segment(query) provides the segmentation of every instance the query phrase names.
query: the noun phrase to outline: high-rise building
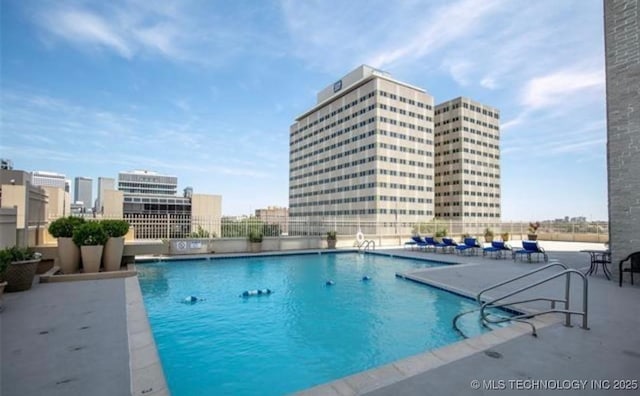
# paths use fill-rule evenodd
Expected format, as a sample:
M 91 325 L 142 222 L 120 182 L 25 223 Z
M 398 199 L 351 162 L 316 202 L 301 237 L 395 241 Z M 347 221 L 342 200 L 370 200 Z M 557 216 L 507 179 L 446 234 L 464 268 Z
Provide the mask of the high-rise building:
M 289 214 L 292 219 L 315 219 L 350 218 L 355 220 L 383 222 L 413 222 L 434 216 L 434 162 L 433 97 L 422 89 L 394 79 L 386 72 L 363 65 L 328 86 L 318 93 L 316 105 L 298 117 L 290 128 L 290 163 Z
M 497 222 L 501 216 L 500 197 L 500 143 L 499 112 L 496 108 L 482 104 L 467 98 L 461 97 L 436 105 L 434 114 L 435 142 L 435 217 L 443 219 L 450 219 L 477 222 Z
M 640 247 L 640 172 L 640 147 L 638 143 L 640 134 L 640 112 L 637 107 L 640 101 L 640 17 L 639 1 L 617 0 L 606 0 L 604 4 L 604 20 L 606 76 L 607 144 L 609 240 L 612 263 L 618 263 Z M 619 272 L 619 265 L 612 265 L 614 273 Z
M 76 177 L 74 181 L 74 200 L 76 204 L 82 201 L 82 208 L 87 209 L 92 208 L 93 201 L 92 196 L 92 190 L 93 186 L 91 178 L 83 177 Z
M 279 226 L 282 233 L 288 233 L 288 221 L 289 213 L 288 208 L 282 207 L 268 206 L 267 208 L 259 209 L 255 209 L 255 214 L 256 218 L 262 221 L 267 224 L 274 224 Z
M 105 195 L 105 191 L 109 190 L 115 190 L 115 179 L 111 178 L 103 177 L 99 177 L 98 179 L 97 194 L 97 198 L 95 204 L 96 211 L 103 212 L 104 203 Z
M 64 191 L 66 187 L 66 176 L 62 174 L 51 172 L 39 171 L 31 172 L 32 184 L 39 186 L 46 187 L 53 187 L 60 188 Z

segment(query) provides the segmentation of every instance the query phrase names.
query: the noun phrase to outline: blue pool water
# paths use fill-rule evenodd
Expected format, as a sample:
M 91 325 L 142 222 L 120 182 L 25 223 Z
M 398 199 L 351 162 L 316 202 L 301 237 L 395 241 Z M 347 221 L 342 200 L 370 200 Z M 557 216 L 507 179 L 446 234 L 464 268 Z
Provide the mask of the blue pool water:
M 172 395 L 280 395 L 300 390 L 458 341 L 461 337 L 452 330 L 452 319 L 457 313 L 475 308 L 473 302 L 450 293 L 395 277 L 394 273 L 440 265 L 432 262 L 393 258 L 378 255 L 340 254 L 307 255 L 164 262 L 138 265 L 144 301 Z M 483 331 L 473 314 L 463 322 L 465 334 L 478 334 Z M 247 289 L 274 289 L 274 294 L 244 298 L 239 295 Z M 186 296 L 196 296 L 202 300 L 190 305 L 184 302 Z M 326 280 L 334 280 L 334 286 L 325 286 Z M 362 276 L 369 276 L 372 280 L 362 281 Z

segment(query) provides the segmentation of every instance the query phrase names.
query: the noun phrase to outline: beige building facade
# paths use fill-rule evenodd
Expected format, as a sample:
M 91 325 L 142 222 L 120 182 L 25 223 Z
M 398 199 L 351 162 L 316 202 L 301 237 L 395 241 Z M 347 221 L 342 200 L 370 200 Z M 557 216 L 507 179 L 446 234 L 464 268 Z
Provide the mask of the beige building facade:
M 392 78 L 388 73 L 363 65 L 319 92 L 316 105 L 298 117 L 290 128 L 290 154 L 289 217 L 295 221 L 330 220 L 336 218 L 380 222 L 412 222 L 434 217 L 434 98 L 424 90 Z
M 500 156 L 500 141 L 499 110 L 467 98 L 460 97 L 440 104 L 435 107 L 434 121 L 435 133 L 435 214 L 436 218 L 459 220 L 466 222 L 497 222 L 501 218 Z

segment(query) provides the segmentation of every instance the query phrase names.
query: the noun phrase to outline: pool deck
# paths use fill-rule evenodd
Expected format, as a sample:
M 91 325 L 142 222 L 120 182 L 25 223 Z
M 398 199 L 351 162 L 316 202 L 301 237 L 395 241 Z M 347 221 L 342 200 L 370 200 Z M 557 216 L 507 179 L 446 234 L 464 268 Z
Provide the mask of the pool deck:
M 301 394 L 320 395 L 366 395 L 485 394 L 501 389 L 503 393 L 546 394 L 538 380 L 609 380 L 612 388 L 615 380 L 640 380 L 640 306 L 640 285 L 630 286 L 628 278 L 621 289 L 615 281 L 607 281 L 601 273 L 589 277 L 589 330 L 580 329 L 580 318 L 574 317 L 572 328 L 562 326 L 560 314 L 547 315 L 538 320 L 538 338 L 532 337 L 530 327 L 520 324 L 497 330 L 484 335 L 306 390 Z M 144 312 L 136 278 L 36 284 L 28 292 L 4 294 L 4 310 L 0 315 L 0 394 L 5 395 L 169 395 Z M 417 280 L 471 296 L 486 286 L 540 267 L 545 264 L 505 260 L 427 253 L 398 248 L 379 250 L 389 254 L 454 262 L 463 264 L 416 271 L 408 275 Z M 542 242 L 551 256 L 572 268 L 584 270 L 588 265 L 588 256 L 580 249 L 603 248 L 598 244 Z M 588 382 L 570 384 L 575 394 L 603 394 Z M 558 282 L 542 286 L 543 295 L 559 296 Z M 580 302 L 581 288 L 576 279 L 572 285 L 572 302 Z M 472 388 L 472 380 L 480 380 L 480 390 Z

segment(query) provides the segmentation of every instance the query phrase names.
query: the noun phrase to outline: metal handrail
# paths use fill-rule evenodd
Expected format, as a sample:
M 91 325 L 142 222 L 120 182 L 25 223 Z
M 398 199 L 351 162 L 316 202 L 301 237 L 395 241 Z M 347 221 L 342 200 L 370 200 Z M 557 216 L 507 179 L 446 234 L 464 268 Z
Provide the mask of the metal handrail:
M 566 315 L 565 320 L 565 325 L 571 327 L 571 314 L 583 315 L 583 320 L 582 327 L 588 330 L 588 279 L 583 273 L 574 269 L 569 269 L 563 264 L 559 262 L 555 262 L 527 273 L 507 280 L 491 286 L 483 290 L 478 293 L 476 299 L 481 306 L 480 308 L 464 312 L 456 315 L 453 321 L 453 326 L 462 336 L 467 338 L 458 326 L 457 322 L 463 316 L 473 312 L 480 311 L 481 321 L 483 326 L 489 328 L 488 323 L 493 324 L 503 323 L 509 321 L 516 321 L 528 324 L 532 327 L 533 335 L 537 335 L 535 325 L 525 320 L 540 315 L 551 313 L 563 313 Z M 533 298 L 518 301 L 495 304 L 498 302 L 562 276 L 566 276 L 565 291 L 565 299 L 543 297 Z M 555 266 L 565 268 L 562 272 L 553 275 L 539 281 L 520 288 L 504 295 L 486 302 L 482 302 L 481 298 L 482 294 L 488 291 L 526 277 L 536 273 Z M 486 308 L 500 308 L 535 301 L 551 301 L 551 310 L 513 316 L 508 318 L 490 319 Z M 571 274 L 576 274 L 582 278 L 583 282 L 583 311 L 573 311 L 569 309 L 570 301 L 570 280 Z M 556 302 L 564 303 L 564 309 L 556 309 Z
M 512 282 L 529 276 L 536 273 L 555 266 L 559 266 L 567 270 L 568 268 L 567 266 L 559 262 L 554 262 L 547 265 L 527 273 L 507 280 L 491 286 L 482 290 L 478 293 L 476 297 L 476 301 L 480 304 L 482 304 L 481 297 L 482 294 L 488 291 L 507 284 Z
M 583 273 L 574 269 L 566 269 L 564 271 L 523 287 L 487 302 L 483 303 L 480 309 L 481 318 L 483 322 L 494 323 L 500 323 L 507 320 L 495 321 L 490 320 L 485 312 L 487 308 L 495 308 L 535 301 L 551 301 L 551 309 L 544 311 L 528 314 L 515 315 L 514 319 L 528 319 L 540 315 L 550 313 L 565 313 L 565 325 L 571 327 L 571 314 L 582 315 L 583 319 L 582 328 L 588 330 L 588 279 Z M 496 304 L 498 302 L 527 290 L 528 290 L 562 276 L 566 276 L 565 299 L 539 298 Z M 581 311 L 570 310 L 570 278 L 571 274 L 575 274 L 582 278 L 583 282 L 583 306 Z M 564 309 L 555 309 L 555 302 L 564 302 Z M 535 326 L 531 325 L 533 326 L 535 335 Z
M 354 242 L 354 247 L 355 245 L 358 249 L 358 251 L 364 251 L 368 250 L 371 246 L 373 246 L 372 250 L 375 250 L 375 241 L 373 240 L 365 240 L 360 244 L 358 244 L 356 240 L 356 242 Z

